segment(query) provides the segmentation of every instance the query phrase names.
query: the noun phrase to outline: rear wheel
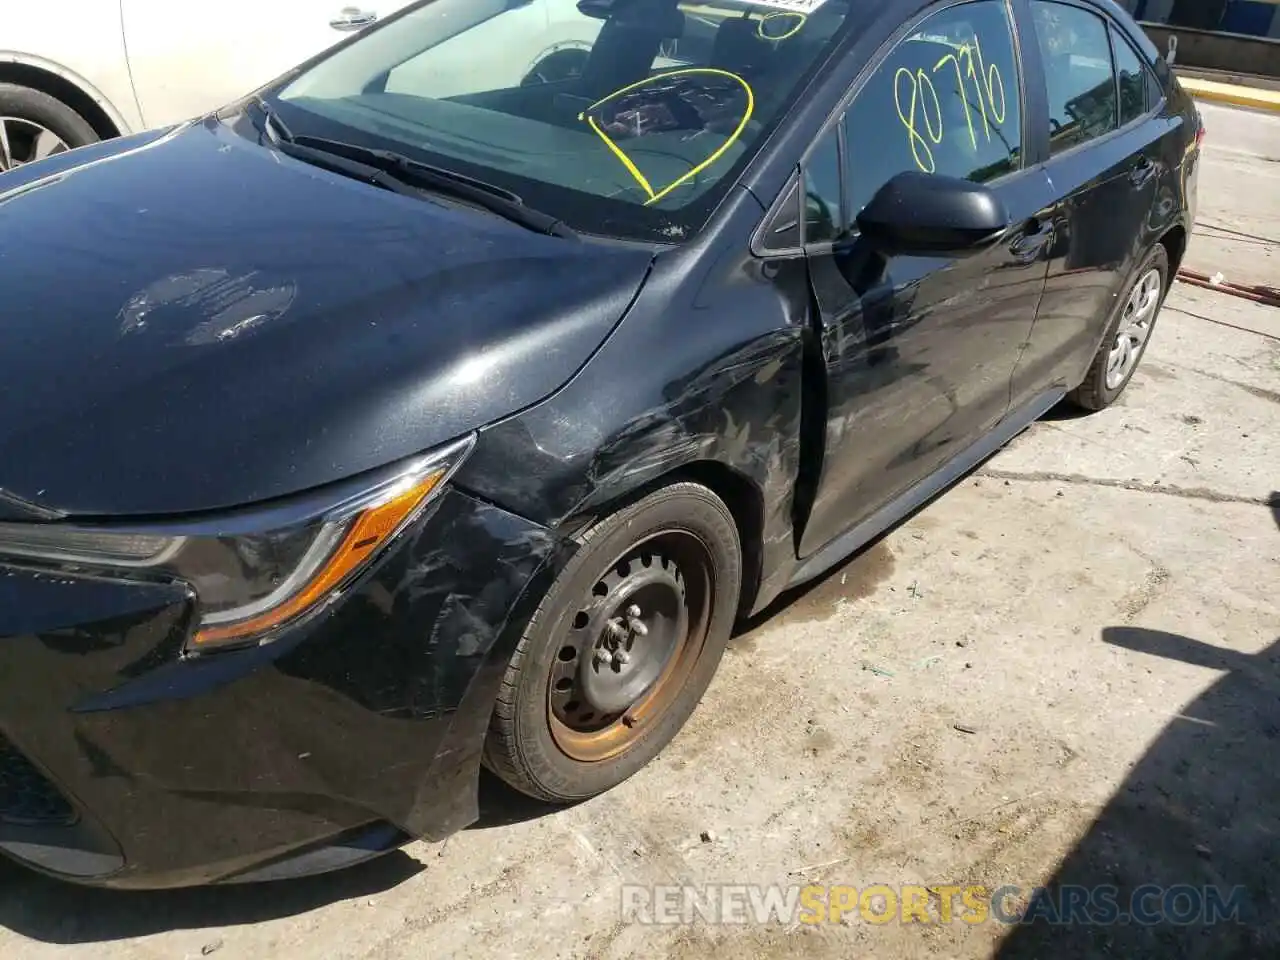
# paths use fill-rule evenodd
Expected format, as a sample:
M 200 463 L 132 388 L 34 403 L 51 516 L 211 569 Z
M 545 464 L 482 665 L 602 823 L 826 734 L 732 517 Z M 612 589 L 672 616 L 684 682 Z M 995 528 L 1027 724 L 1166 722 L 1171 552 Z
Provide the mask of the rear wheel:
M 641 769 L 673 739 L 692 713 L 714 675 L 733 626 L 741 584 L 741 552 L 737 530 L 728 508 L 707 487 L 683 482 L 658 491 L 594 526 L 531 620 L 509 666 L 491 722 L 484 755 L 488 767 L 521 792 L 552 802 L 573 802 L 604 792 Z
M 0 83 L 0 173 L 95 141 L 100 139 L 87 121 L 64 103 L 41 91 L 13 84 Z
M 1167 252 L 1163 244 L 1157 244 L 1137 270 L 1124 297 L 1118 314 L 1109 325 L 1108 332 L 1082 384 L 1069 396 L 1078 406 L 1091 411 L 1101 410 L 1115 402 L 1127 386 L 1145 353 L 1168 288 L 1170 268 Z

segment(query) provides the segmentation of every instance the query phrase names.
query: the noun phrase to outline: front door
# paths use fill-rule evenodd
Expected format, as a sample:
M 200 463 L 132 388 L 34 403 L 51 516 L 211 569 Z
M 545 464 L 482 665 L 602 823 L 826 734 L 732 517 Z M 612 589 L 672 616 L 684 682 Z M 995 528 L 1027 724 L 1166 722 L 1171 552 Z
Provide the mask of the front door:
M 1009 410 L 1011 376 L 1034 323 L 1044 284 L 1052 187 L 1041 169 L 1022 169 L 1023 103 L 1008 8 L 1002 0 L 975 0 L 928 16 L 874 68 L 839 122 L 820 140 L 804 165 L 806 250 L 827 378 L 825 441 L 822 465 L 799 545 L 801 557 L 808 556 L 945 464 L 992 429 Z M 887 180 L 908 169 L 954 176 L 991 184 L 1005 202 L 1014 226 L 996 245 L 966 255 L 881 257 L 859 238 L 853 218 Z
M 148 127 L 162 126 L 203 114 L 240 98 L 357 31 L 405 7 L 412 0 L 265 0 L 242 8 L 211 0 L 121 0 L 127 55 L 139 108 Z

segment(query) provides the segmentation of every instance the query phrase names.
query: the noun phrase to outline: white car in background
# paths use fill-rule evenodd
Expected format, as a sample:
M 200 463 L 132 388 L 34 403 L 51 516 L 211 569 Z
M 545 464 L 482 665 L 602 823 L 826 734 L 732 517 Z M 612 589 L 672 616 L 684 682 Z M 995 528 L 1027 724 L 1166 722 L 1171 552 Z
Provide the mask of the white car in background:
M 340 0 L 259 0 L 244 10 L 211 0 L 38 0 L 10 11 L 0 32 L 0 171 L 95 141 L 176 123 L 211 111 L 240 98 L 350 35 L 407 7 L 417 5 L 417 0 L 358 0 L 348 7 Z M 580 70 L 602 23 L 579 12 L 576 0 L 509 0 L 519 11 L 496 18 L 494 42 L 509 51 L 507 85 L 565 79 Z M 392 85 L 405 84 L 438 97 L 470 92 L 467 62 L 445 41 L 396 69 Z M 473 51 L 477 34 L 472 30 L 467 45 Z M 494 81 L 491 65 L 485 80 Z

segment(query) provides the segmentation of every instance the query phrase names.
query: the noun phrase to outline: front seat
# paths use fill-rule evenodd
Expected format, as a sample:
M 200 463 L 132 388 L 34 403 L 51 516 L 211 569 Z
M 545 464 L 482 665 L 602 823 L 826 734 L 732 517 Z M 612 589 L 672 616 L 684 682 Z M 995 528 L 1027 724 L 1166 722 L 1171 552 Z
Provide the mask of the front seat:
M 771 65 L 774 52 L 774 44 L 759 35 L 759 21 L 747 18 L 726 19 L 718 28 L 715 36 L 711 58 L 711 66 L 736 74 L 750 82 L 762 75 Z
M 686 19 L 673 3 L 656 12 L 652 4 L 631 4 L 609 18 L 601 29 L 584 65 L 580 83 L 583 96 L 595 101 L 649 77 L 663 41 L 683 37 Z

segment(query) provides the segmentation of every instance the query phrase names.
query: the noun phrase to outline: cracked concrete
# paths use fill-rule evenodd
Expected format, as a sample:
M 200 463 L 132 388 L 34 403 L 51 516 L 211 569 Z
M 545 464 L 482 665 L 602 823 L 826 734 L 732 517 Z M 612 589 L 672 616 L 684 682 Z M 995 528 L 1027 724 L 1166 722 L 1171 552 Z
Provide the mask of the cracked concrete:
M 449 957 L 618 958 L 931 957 L 1066 960 L 1103 956 L 1228 960 L 1280 955 L 1280 764 L 1280 404 L 1280 313 L 1210 292 L 1177 288 L 1160 322 L 1148 357 L 1120 406 L 1088 418 L 1056 412 L 881 542 L 738 637 L 690 726 L 653 766 L 603 798 L 550 814 L 485 781 L 482 823 L 441 845 L 422 845 L 344 874 L 261 888 L 116 895 L 63 887 L 0 862 L 0 954 L 7 960 L 147 960 L 151 958 L 416 960 Z M 786 925 L 638 925 L 621 917 L 622 885 L 671 883 L 979 884 L 1029 887 L 1051 880 L 1076 884 L 1243 885 L 1255 910 L 1249 923 L 1206 930 L 1139 925 L 1013 929 L 994 923 Z M 1242 188 L 1204 203 L 1222 223 L 1256 201 Z M 1209 239 L 1197 238 L 1191 258 L 1229 257 Z M 1209 147 L 1221 149 L 1229 124 L 1211 121 Z M 1226 167 L 1249 169 L 1237 150 Z
M 1022 473 L 1000 469 L 986 468 L 975 472 L 975 476 L 993 479 L 1066 484 L 1082 484 L 1114 488 L 1161 496 L 1169 496 L 1223 503 L 1231 502 L 1280 507 L 1280 493 L 1274 493 L 1266 498 L 1237 496 L 1203 488 L 1191 489 L 1138 481 L 1124 481 L 1091 477 L 1080 474 L 1071 474 L 1047 472 Z

